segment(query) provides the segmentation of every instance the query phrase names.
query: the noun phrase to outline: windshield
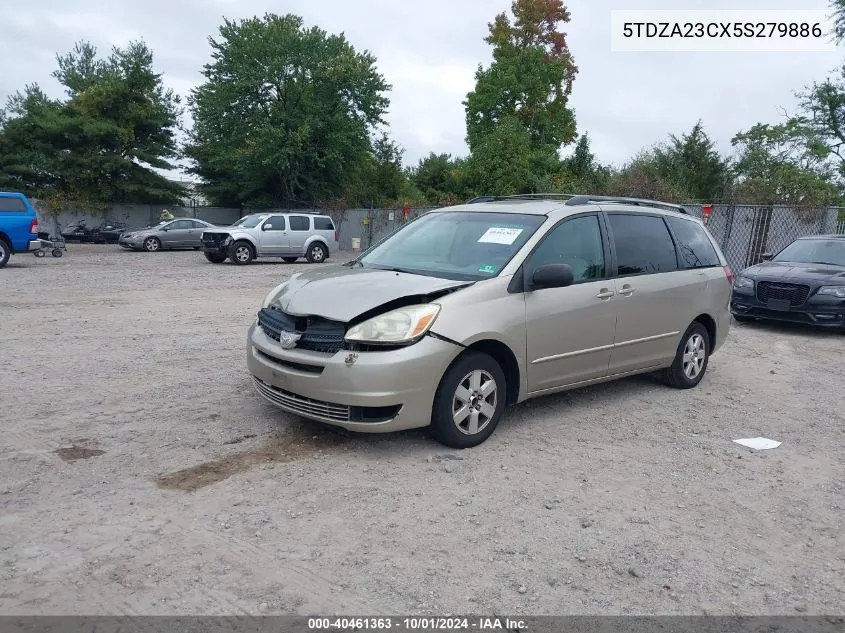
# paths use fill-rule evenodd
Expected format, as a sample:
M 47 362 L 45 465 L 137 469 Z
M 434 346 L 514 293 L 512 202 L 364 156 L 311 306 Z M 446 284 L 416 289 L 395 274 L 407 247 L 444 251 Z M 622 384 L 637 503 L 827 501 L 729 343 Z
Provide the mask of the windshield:
M 772 261 L 789 262 L 800 262 L 826 264 L 845 266 L 845 239 L 802 239 L 792 243 L 774 257 Z
M 231 226 L 239 226 L 245 228 L 254 228 L 264 219 L 269 216 L 263 215 L 249 215 L 241 218 Z
M 428 214 L 414 221 L 365 254 L 359 261 L 365 267 L 387 269 L 458 280 L 479 280 L 496 276 L 545 220 L 546 216 L 497 213 L 447 211 Z

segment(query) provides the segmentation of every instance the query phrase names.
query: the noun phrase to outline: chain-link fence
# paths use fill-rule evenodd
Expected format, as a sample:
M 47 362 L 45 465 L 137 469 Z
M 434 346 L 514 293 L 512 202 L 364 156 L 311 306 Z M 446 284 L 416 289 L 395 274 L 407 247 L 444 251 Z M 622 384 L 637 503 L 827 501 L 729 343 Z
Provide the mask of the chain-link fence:
M 684 205 L 689 213 L 705 221 L 708 228 L 721 247 L 732 269 L 738 271 L 760 262 L 764 253 L 776 253 L 797 238 L 810 235 L 838 233 L 845 234 L 845 211 L 840 208 L 808 209 L 782 206 L 726 205 L 703 206 L 699 205 Z

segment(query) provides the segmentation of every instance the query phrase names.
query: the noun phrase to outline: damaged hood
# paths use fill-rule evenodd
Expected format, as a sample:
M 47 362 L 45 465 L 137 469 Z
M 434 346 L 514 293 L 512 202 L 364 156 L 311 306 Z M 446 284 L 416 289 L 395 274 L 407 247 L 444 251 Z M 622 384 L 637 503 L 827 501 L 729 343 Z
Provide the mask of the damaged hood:
M 284 285 L 270 304 L 289 314 L 299 316 L 317 316 L 336 321 L 347 322 L 363 313 L 388 303 L 405 297 L 434 294 L 469 285 L 474 282 L 452 280 L 413 274 L 339 265 L 322 267 L 316 270 L 293 275 Z

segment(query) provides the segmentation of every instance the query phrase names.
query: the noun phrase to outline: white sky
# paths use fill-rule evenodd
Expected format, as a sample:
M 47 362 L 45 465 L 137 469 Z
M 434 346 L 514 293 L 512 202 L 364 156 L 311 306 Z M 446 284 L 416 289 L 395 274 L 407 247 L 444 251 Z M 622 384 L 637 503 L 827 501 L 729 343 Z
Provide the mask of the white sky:
M 0 101 L 32 81 L 58 97 L 61 89 L 49 75 L 55 67 L 55 53 L 69 51 L 77 39 L 89 39 L 105 53 L 114 44 L 121 45 L 140 37 L 150 45 L 166 84 L 184 96 L 201 78 L 199 71 L 209 57 L 208 35 L 215 34 L 222 17 L 240 18 L 268 12 L 300 14 L 308 23 L 332 32 L 343 31 L 357 49 L 368 49 L 378 57 L 378 67 L 393 86 L 389 119 L 392 135 L 406 150 L 405 163 L 412 164 L 431 151 L 466 154 L 463 100 L 474 84 L 473 75 L 479 63 L 489 63 L 490 48 L 483 40 L 494 14 L 509 8 L 511 0 L 287 0 L 284 4 L 255 0 L 101 0 L 30 0 L 24 3 L 2 0 L 4 17 L 3 36 L 0 40 Z M 794 91 L 822 78 L 843 63 L 842 51 L 822 53 L 612 53 L 610 49 L 610 13 L 611 9 L 828 9 L 826 0 L 569 0 L 572 21 L 565 27 L 578 70 L 572 97 L 580 132 L 590 132 L 594 150 L 602 161 L 620 163 L 644 147 L 689 130 L 700 117 L 722 151 L 730 151 L 730 137 L 757 122 L 774 122 L 795 105 Z

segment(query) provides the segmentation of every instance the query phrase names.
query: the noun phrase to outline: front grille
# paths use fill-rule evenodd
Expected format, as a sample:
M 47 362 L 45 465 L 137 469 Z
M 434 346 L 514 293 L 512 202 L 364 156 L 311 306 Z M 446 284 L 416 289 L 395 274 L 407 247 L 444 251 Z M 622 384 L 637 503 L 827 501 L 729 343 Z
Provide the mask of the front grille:
M 217 248 L 222 247 L 229 236 L 228 234 L 220 233 L 204 233 L 201 236 L 201 241 L 204 246 L 208 247 Z
M 757 283 L 757 298 L 762 302 L 766 302 L 771 299 L 778 300 L 787 300 L 793 307 L 802 305 L 806 302 L 809 292 L 809 286 L 805 285 L 762 281 Z
M 255 387 L 264 397 L 288 410 L 308 417 L 311 416 L 341 422 L 348 422 L 350 418 L 350 407 L 346 405 L 335 404 L 305 397 L 268 385 L 254 377 Z
M 259 311 L 258 318 L 259 324 L 267 336 L 274 340 L 279 341 L 281 331 L 295 332 L 301 335 L 296 345 L 298 349 L 334 354 L 343 349 L 344 344 L 345 328 L 344 324 L 319 317 L 295 317 L 275 308 L 266 308 Z

